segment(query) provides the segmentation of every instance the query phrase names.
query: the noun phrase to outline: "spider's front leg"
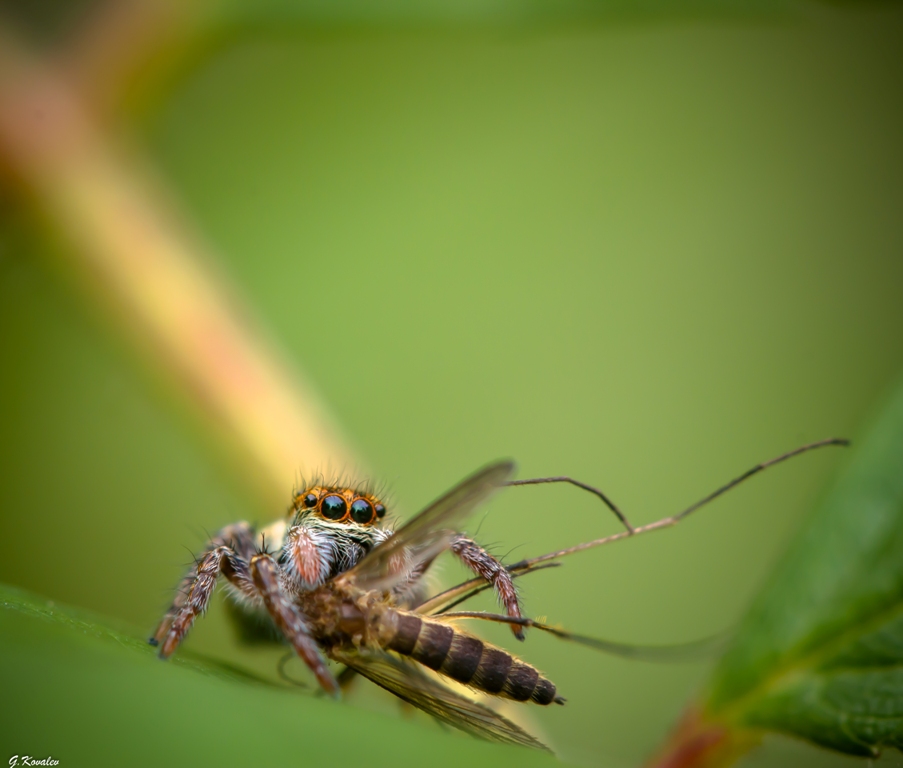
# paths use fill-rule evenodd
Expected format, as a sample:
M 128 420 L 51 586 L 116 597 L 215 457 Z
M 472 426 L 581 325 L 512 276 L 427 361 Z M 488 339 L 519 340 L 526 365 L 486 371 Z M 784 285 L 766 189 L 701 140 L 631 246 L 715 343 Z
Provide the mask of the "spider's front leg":
M 172 604 L 149 641 L 152 645 L 160 645 L 159 656 L 164 659 L 169 657 L 183 640 L 197 617 L 206 610 L 215 587 L 218 576 L 222 574 L 246 597 L 255 600 L 258 596 L 249 571 L 248 561 L 254 551 L 252 526 L 245 522 L 241 522 L 226 527 L 216 534 L 208 543 L 196 566 L 183 578 Z
M 453 554 L 468 568 L 478 576 L 483 578 L 492 585 L 506 611 L 508 616 L 515 618 L 522 618 L 518 596 L 511 575 L 501 562 L 474 541 L 461 534 L 456 534 L 451 543 L 450 548 Z M 511 625 L 511 629 L 518 640 L 524 640 L 523 626 Z
M 268 612 L 278 628 L 291 643 L 297 653 L 313 672 L 321 686 L 326 692 L 336 697 L 340 695 L 339 685 L 327 666 L 326 661 L 318 645 L 310 633 L 306 619 L 289 595 L 282 589 L 279 576 L 279 568 L 273 557 L 266 553 L 257 553 L 250 561 L 251 576 Z

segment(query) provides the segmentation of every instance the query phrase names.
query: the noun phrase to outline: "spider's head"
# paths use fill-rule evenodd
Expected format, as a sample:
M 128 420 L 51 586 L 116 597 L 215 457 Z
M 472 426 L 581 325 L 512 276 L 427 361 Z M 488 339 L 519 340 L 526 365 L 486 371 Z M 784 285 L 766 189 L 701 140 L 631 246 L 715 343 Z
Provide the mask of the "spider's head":
M 369 493 L 345 487 L 331 487 L 315 485 L 302 490 L 293 497 L 293 510 L 296 516 L 296 521 L 308 520 L 312 522 L 319 519 L 335 523 L 345 523 L 351 525 L 370 527 L 375 525 L 386 515 L 386 508 L 378 498 Z

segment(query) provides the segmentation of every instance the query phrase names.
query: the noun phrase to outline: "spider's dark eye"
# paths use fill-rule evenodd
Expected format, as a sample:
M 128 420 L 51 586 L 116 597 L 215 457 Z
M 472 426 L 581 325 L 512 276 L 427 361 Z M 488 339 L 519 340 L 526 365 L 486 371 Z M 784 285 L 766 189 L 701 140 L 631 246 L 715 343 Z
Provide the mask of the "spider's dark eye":
M 378 503 L 375 506 L 376 514 L 378 518 L 382 519 L 386 513 L 385 507 L 382 504 Z
M 303 503 L 304 507 L 309 508 L 314 507 L 317 501 L 317 497 L 314 493 L 309 493 L 303 497 Z
M 344 499 L 337 495 L 330 495 L 323 499 L 321 506 L 322 515 L 326 518 L 332 520 L 340 520 L 345 516 L 347 509 L 347 505 Z
M 360 498 L 351 503 L 351 518 L 357 523 L 362 524 L 366 524 L 371 522 L 373 518 L 373 509 L 367 500 Z

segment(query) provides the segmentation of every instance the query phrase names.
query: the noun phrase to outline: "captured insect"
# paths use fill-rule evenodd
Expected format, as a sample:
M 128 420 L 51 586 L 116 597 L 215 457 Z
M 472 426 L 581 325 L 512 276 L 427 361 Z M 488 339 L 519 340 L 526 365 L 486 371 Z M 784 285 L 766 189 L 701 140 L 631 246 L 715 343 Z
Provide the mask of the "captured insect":
M 601 650 L 628 655 L 642 655 L 642 649 L 576 635 L 523 616 L 513 580 L 555 564 L 569 554 L 674 525 L 759 471 L 807 451 L 829 445 L 848 445 L 845 439 L 829 439 L 809 444 L 757 465 L 678 514 L 636 528 L 602 491 L 566 476 L 511 480 L 515 465 L 504 460 L 473 473 L 394 532 L 383 525 L 386 506 L 369 491 L 315 483 L 295 494 L 286 518 L 259 531 L 244 521 L 229 525 L 215 535 L 182 582 L 174 600 L 149 642 L 159 646 L 160 658 L 168 658 L 183 641 L 196 618 L 207 608 L 219 576 L 226 578 L 230 598 L 250 617 L 258 617 L 297 652 L 325 691 L 338 697 L 342 683 L 357 673 L 445 723 L 485 739 L 547 749 L 537 738 L 489 707 L 452 689 L 441 681 L 446 678 L 495 697 L 542 705 L 565 704 L 554 683 L 536 668 L 506 650 L 459 629 L 458 619 L 475 619 L 508 624 L 519 640 L 530 627 Z M 615 514 L 625 531 L 505 566 L 474 541 L 457 531 L 460 521 L 501 487 L 567 482 L 595 495 Z M 439 554 L 448 551 L 475 574 L 475 578 L 432 596 L 427 596 L 424 577 Z M 452 610 L 490 587 L 496 591 L 505 614 Z M 338 679 L 329 668 L 327 658 L 345 666 Z

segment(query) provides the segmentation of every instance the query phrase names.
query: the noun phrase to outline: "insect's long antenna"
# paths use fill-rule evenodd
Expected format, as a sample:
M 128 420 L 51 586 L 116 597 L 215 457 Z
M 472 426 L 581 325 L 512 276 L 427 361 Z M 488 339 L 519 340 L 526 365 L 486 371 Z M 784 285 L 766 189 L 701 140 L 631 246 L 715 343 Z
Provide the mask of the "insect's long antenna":
M 571 641 L 603 652 L 622 657 L 654 662 L 696 661 L 706 659 L 723 650 L 730 636 L 726 633 L 688 642 L 666 645 L 637 645 L 584 636 L 526 617 L 513 617 L 480 611 L 461 611 L 446 613 L 433 617 L 435 621 L 456 621 L 460 619 L 474 619 L 534 628 L 547 632 L 565 640 Z
M 587 490 L 601 498 L 625 526 L 626 531 L 537 557 L 521 561 L 508 567 L 510 571 L 532 566 L 538 563 L 556 559 L 575 552 L 599 546 L 621 539 L 675 525 L 695 511 L 762 470 L 805 452 L 818 448 L 832 445 L 845 446 L 849 445 L 849 439 L 830 438 L 802 446 L 755 466 L 677 514 L 643 526 L 635 527 L 629 524 L 622 512 L 599 490 L 568 477 L 539 478 L 527 480 L 510 481 L 505 485 L 523 485 L 558 482 L 567 482 Z

